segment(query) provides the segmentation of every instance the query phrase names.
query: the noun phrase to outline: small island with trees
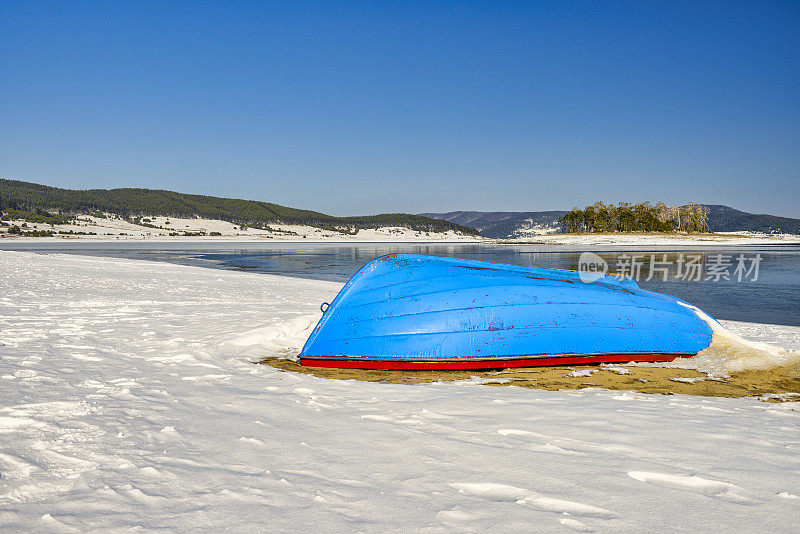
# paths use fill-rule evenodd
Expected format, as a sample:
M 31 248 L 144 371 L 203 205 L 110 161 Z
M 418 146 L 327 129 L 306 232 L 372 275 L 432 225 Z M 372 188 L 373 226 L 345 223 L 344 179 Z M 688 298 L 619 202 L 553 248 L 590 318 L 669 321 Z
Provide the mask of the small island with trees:
M 707 221 L 709 212 L 707 207 L 693 202 L 683 206 L 667 206 L 662 201 L 653 206 L 648 201 L 632 205 L 624 202 L 616 205 L 597 202 L 582 209 L 574 208 L 558 219 L 562 233 L 608 233 L 615 232 L 622 233 L 645 232 L 670 233 L 703 233 L 710 232 Z

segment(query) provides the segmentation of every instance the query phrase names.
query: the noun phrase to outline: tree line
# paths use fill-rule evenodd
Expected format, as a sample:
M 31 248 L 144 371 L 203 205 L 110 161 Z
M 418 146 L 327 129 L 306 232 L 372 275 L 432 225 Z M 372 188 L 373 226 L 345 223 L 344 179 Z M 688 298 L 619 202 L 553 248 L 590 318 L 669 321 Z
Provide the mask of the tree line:
M 709 232 L 708 221 L 709 208 L 693 202 L 683 206 L 667 206 L 661 201 L 654 206 L 647 202 L 635 204 L 621 203 L 616 206 L 612 204 L 605 205 L 601 201 L 582 209 L 574 208 L 560 218 L 558 222 L 563 232 L 568 233 L 638 232 Z

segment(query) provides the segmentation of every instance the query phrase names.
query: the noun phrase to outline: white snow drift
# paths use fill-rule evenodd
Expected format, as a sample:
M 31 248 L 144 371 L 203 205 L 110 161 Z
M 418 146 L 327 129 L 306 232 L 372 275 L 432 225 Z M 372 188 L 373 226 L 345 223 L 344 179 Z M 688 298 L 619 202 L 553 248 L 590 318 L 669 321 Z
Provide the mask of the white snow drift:
M 263 356 L 295 352 L 321 301 L 331 299 L 339 284 L 128 260 L 0 252 L 0 530 L 38 532 L 99 530 L 372 532 L 581 531 L 793 531 L 800 520 L 800 418 L 796 403 L 770 404 L 755 400 L 649 395 L 592 390 L 553 392 L 511 387 L 487 387 L 464 382 L 408 386 L 319 379 L 250 363 Z M 739 324 L 757 333 L 797 343 L 797 330 Z

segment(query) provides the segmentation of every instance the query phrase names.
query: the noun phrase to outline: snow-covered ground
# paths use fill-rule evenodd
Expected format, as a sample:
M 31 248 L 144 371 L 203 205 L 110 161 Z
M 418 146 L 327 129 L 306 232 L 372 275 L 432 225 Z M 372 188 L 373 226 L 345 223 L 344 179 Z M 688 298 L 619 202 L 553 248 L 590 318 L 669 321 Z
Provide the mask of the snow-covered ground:
M 797 403 L 770 404 L 756 400 L 650 395 L 588 389 L 565 392 L 474 385 L 468 381 L 410 386 L 320 379 L 250 363 L 267 355 L 296 353 L 321 301 L 330 301 L 340 284 L 120 259 L 0 251 L 0 531 L 165 530 L 169 531 L 438 532 L 519 531 L 680 532 L 795 532 L 800 521 L 800 414 Z M 739 334 L 797 343 L 796 330 L 737 323 Z
M 551 233 L 536 235 L 528 234 L 515 239 L 506 241 L 512 244 L 520 242 L 534 242 L 538 244 L 557 245 L 565 245 L 575 247 L 606 246 L 708 246 L 725 245 L 730 246 L 751 245 L 800 244 L 800 236 L 789 234 L 776 234 L 772 235 L 741 232 L 702 235 L 694 234 L 564 234 Z
M 17 241 L 32 240 L 39 242 L 62 239 L 107 240 L 231 241 L 321 242 L 496 242 L 491 239 L 454 232 L 422 232 L 403 227 L 387 227 L 361 230 L 354 235 L 340 233 L 309 226 L 272 224 L 268 229 L 244 228 L 227 221 L 196 218 L 150 217 L 145 220 L 155 228 L 133 224 L 109 213 L 105 219 L 89 215 L 80 215 L 74 224 L 56 225 L 37 223 L 26 223 L 25 231 L 38 230 L 75 233 L 47 238 L 30 238 L 7 236 L 5 228 L 0 228 L 0 237 Z M 581 247 L 604 246 L 708 246 L 723 245 L 730 246 L 753 245 L 800 244 L 800 236 L 788 234 L 776 234 L 772 235 L 743 232 L 722 233 L 705 235 L 655 234 L 558 234 L 558 227 L 537 225 L 528 220 L 528 224 L 516 232 L 516 238 L 499 240 L 512 244 L 530 242 L 547 245 Z M 201 233 L 209 234 L 214 232 L 222 235 L 188 236 L 169 234 Z M 21 226 L 25 221 L 13 220 L 7 224 Z
M 104 218 L 88 215 L 79 215 L 74 224 L 54 225 L 39 223 L 26 223 L 25 231 L 38 230 L 76 233 L 48 238 L 17 238 L 6 236 L 12 239 L 87 239 L 92 240 L 115 239 L 140 240 L 145 239 L 186 239 L 214 241 L 234 240 L 239 241 L 255 240 L 296 241 L 310 242 L 319 241 L 365 242 L 466 241 L 471 242 L 484 240 L 479 237 L 458 233 L 453 231 L 439 232 L 416 231 L 405 227 L 385 227 L 374 229 L 363 229 L 352 235 L 301 225 L 270 225 L 269 229 L 245 228 L 227 221 L 197 218 L 151 217 L 142 220 L 153 227 L 134 224 L 111 214 Z M 197 237 L 170 236 L 170 234 L 197 233 L 209 233 L 214 232 L 221 235 Z M 5 221 L 10 225 L 22 226 L 24 220 Z M 4 237 L 6 228 L 0 228 L 0 237 Z
M 541 224 L 537 223 L 532 219 L 526 219 L 520 222 L 519 226 L 514 231 L 512 236 L 516 239 L 529 239 L 544 235 L 554 234 L 560 232 L 560 227 L 557 223 L 553 224 Z

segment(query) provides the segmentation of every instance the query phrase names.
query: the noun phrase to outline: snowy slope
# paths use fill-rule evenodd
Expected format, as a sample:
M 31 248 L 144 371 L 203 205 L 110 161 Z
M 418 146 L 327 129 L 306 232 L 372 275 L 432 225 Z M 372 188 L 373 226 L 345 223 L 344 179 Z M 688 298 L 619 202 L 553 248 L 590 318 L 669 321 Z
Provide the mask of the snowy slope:
M 79 531 L 101 529 L 351 532 L 600 531 L 795 531 L 800 515 L 800 418 L 797 403 L 769 404 L 757 400 L 648 395 L 591 390 L 556 392 L 455 383 L 409 386 L 326 380 L 249 363 L 266 355 L 292 352 L 318 315 L 317 306 L 335 294 L 338 284 L 129 260 L 0 252 L 0 531 Z
M 463 234 L 452 230 L 427 232 L 404 227 L 385 226 L 377 228 L 361 229 L 356 234 L 347 234 L 305 225 L 273 224 L 266 229 L 260 228 L 241 227 L 228 221 L 210 219 L 155 216 L 147 218 L 151 227 L 134 224 L 118 216 L 108 213 L 102 218 L 90 215 L 80 215 L 71 224 L 55 225 L 27 222 L 23 220 L 7 220 L 6 224 L 19 226 L 27 232 L 31 230 L 48 231 L 63 234 L 47 238 L 13 237 L 7 233 L 8 228 L 0 226 L 0 238 L 7 238 L 14 241 L 29 240 L 44 242 L 67 239 L 72 240 L 76 239 L 93 241 L 114 240 L 157 240 L 175 242 L 190 240 L 202 242 L 237 241 L 260 241 L 264 240 L 314 242 L 387 242 L 456 241 L 475 242 L 484 239 L 478 236 Z M 215 233 L 217 235 L 184 236 L 186 232 L 206 234 Z M 74 234 L 62 235 L 70 232 Z

